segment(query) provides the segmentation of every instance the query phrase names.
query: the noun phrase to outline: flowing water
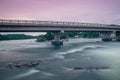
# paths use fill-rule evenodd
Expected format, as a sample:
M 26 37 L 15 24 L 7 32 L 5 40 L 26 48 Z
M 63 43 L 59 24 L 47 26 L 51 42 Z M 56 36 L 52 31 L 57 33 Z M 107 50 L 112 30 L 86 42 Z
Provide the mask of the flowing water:
M 69 42 L 64 42 L 64 45 L 60 47 L 56 47 L 52 46 L 50 42 L 35 42 L 35 40 L 18 40 L 4 41 L 0 41 L 0 80 L 120 80 L 120 42 L 102 42 L 101 39 L 87 39 L 80 38 L 76 39 L 70 39 Z M 5 67 L 9 64 L 13 64 L 16 62 L 23 62 L 33 60 L 40 61 L 38 66 L 32 67 L 13 67 L 15 68 Z M 84 69 L 75 69 L 75 67 L 80 67 Z M 100 67 L 108 67 L 104 69 Z

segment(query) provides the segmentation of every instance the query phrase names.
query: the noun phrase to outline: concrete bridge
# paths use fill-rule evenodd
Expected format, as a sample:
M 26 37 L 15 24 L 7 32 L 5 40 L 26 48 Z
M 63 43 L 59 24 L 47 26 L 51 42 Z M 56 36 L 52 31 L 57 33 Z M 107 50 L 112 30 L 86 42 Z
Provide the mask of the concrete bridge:
M 87 31 L 92 32 L 99 32 L 101 35 L 103 41 L 119 40 L 120 40 L 120 25 L 109 24 L 105 24 L 89 23 L 74 22 L 70 22 L 54 21 L 45 21 L 29 20 L 8 20 L 0 19 L 0 32 L 52 32 L 54 36 L 54 41 L 52 41 L 52 44 L 55 45 L 62 45 L 63 43 L 64 42 L 60 40 L 60 37 L 61 33 L 65 32 L 66 31 L 72 31 L 87 32 Z

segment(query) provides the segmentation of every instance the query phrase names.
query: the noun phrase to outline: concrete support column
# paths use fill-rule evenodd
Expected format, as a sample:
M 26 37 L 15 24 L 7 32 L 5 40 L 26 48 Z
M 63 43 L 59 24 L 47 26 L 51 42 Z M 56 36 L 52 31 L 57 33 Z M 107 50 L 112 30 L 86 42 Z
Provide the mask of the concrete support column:
M 116 31 L 113 31 L 111 35 L 112 41 L 116 41 Z
M 113 32 L 103 32 L 101 33 L 100 34 L 100 35 L 102 39 L 102 41 L 112 41 L 111 33 Z
M 53 46 L 54 45 L 63 45 L 63 41 L 60 40 L 61 32 L 57 31 L 56 32 L 52 32 L 53 36 L 54 36 L 54 40 L 51 42 Z
M 120 31 L 116 31 L 116 41 L 120 41 Z
M 60 34 L 61 36 L 60 32 L 52 32 L 54 37 L 54 41 L 60 41 Z

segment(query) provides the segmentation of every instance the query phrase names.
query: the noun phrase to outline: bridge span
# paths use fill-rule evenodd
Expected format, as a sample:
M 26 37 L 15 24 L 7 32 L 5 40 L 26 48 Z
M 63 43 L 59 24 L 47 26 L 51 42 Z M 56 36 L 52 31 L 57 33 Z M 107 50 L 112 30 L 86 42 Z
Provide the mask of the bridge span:
M 10 20 L 0 19 L 0 32 L 47 32 L 49 31 L 53 33 L 54 37 L 54 41 L 51 43 L 54 45 L 59 44 L 57 45 L 61 44 L 62 46 L 63 42 L 61 41 L 60 40 L 60 36 L 61 32 L 68 31 L 78 31 L 82 32 L 85 31 L 89 31 L 100 32 L 102 36 L 103 40 L 107 40 L 108 41 L 112 39 L 111 35 L 113 32 L 116 36 L 115 39 L 118 40 L 120 40 L 120 25 L 108 24 L 104 24 L 92 23 L 88 23 L 74 22 L 70 22 L 54 21 L 46 21 L 30 20 Z

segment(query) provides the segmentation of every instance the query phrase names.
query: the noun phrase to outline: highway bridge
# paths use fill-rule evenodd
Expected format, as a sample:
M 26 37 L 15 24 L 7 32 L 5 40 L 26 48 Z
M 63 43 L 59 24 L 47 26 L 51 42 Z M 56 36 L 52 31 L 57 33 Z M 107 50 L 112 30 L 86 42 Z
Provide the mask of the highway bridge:
M 102 36 L 103 40 L 111 40 L 112 38 L 111 39 L 111 35 L 113 32 L 116 36 L 116 38 L 115 36 L 116 40 L 120 40 L 120 25 L 110 24 L 106 24 L 90 23 L 74 22 L 70 22 L 54 21 L 46 21 L 30 20 L 10 20 L 0 19 L 0 32 L 52 32 L 54 36 L 54 41 L 51 43 L 54 45 L 61 44 L 62 46 L 63 42 L 60 39 L 61 32 L 64 33 L 62 32 L 69 31 L 74 31 L 85 32 L 83 31 L 87 32 L 86 31 L 92 32 L 90 31 L 95 32 L 100 32 Z

